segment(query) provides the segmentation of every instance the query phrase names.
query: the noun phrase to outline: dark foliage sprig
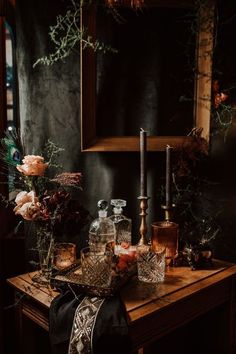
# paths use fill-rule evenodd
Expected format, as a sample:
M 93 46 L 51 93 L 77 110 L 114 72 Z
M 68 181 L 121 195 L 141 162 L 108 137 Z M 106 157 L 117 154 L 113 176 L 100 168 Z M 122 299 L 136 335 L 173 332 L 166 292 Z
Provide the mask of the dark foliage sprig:
M 104 53 L 109 52 L 118 52 L 110 46 L 100 42 L 96 39 L 91 37 L 87 32 L 87 28 L 80 28 L 80 20 L 81 10 L 82 6 L 86 6 L 91 2 L 83 1 L 79 1 L 71 0 L 72 8 L 66 11 L 65 15 L 58 15 L 56 19 L 56 24 L 49 27 L 49 37 L 54 47 L 54 52 L 48 55 L 38 59 L 34 64 L 33 67 L 39 64 L 51 65 L 57 62 L 57 61 L 66 59 L 70 54 L 74 52 L 78 52 L 80 43 L 83 49 L 90 48 L 96 52 L 100 51 Z

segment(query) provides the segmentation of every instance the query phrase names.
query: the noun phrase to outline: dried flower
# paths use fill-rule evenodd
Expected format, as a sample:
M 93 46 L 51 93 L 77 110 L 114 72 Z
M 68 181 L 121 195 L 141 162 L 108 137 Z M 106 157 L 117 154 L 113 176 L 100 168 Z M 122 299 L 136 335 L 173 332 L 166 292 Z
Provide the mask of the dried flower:
M 46 192 L 41 201 L 41 218 L 47 222 L 48 220 L 51 224 L 51 226 L 55 234 L 59 236 L 62 235 L 65 231 L 69 234 L 75 234 L 87 223 L 88 219 L 88 211 L 85 209 L 83 207 L 78 200 L 71 199 L 71 195 L 65 191 L 49 191 L 51 192 Z
M 220 104 L 228 99 L 229 96 L 226 94 L 222 92 L 220 93 L 216 93 L 214 96 L 214 106 L 216 109 L 219 108 Z
M 180 146 L 176 150 L 177 154 L 177 158 L 175 166 L 175 174 L 180 177 L 187 176 L 193 168 L 203 156 L 207 157 L 208 153 L 208 144 L 206 140 L 201 136 L 202 128 L 195 128 L 187 135 L 192 137 L 191 144 L 187 142 Z
M 24 174 L 26 176 L 43 176 L 47 167 L 48 167 L 48 163 L 44 163 L 44 159 L 42 156 L 28 155 L 24 157 L 23 161 L 23 165 L 17 165 L 17 170 Z
M 65 172 L 58 175 L 53 179 L 50 181 L 55 182 L 63 186 L 78 187 L 79 187 L 81 182 L 82 174 L 78 172 L 73 173 L 71 172 Z
M 215 109 L 218 109 L 220 105 L 223 102 L 227 101 L 229 97 L 229 95 L 222 92 L 220 92 L 220 87 L 219 80 L 214 80 L 212 85 L 213 97 L 213 104 Z

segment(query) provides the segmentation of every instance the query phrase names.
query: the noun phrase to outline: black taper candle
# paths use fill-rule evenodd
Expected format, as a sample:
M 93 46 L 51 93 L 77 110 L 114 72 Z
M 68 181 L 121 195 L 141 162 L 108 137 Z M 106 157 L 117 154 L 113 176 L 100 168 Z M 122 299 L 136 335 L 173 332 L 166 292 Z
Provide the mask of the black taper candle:
M 172 173 L 171 156 L 171 152 L 172 146 L 171 148 L 168 144 L 166 147 L 166 207 L 168 210 L 172 208 L 172 197 L 171 180 Z
M 147 196 L 147 180 L 146 161 L 146 131 L 144 131 L 141 127 L 140 129 L 140 196 Z

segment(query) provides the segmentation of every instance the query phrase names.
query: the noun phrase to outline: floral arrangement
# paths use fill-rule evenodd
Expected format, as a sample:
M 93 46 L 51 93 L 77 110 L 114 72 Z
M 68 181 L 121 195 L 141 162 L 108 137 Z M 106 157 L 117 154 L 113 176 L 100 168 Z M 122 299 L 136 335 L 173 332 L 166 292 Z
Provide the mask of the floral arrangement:
M 76 208 L 72 208 L 72 201 L 70 193 L 66 192 L 66 187 L 71 187 L 80 188 L 80 185 L 82 176 L 80 172 L 74 173 L 65 172 L 57 175 L 52 179 L 48 180 L 43 193 L 38 195 L 37 190 L 43 189 L 41 185 L 39 189 L 37 178 L 44 177 L 44 181 L 46 179 L 45 172 L 49 167 L 49 163 L 44 161 L 44 156 L 27 155 L 22 160 L 23 164 L 15 166 L 22 175 L 21 179 L 25 182 L 26 188 L 30 188 L 32 190 L 23 190 L 18 193 L 15 199 L 16 206 L 15 206 L 14 211 L 16 215 L 21 215 L 26 220 L 42 221 L 49 227 L 54 228 L 56 223 L 60 223 L 67 221 L 64 219 L 69 218 L 71 222 L 73 220 L 77 223 L 79 227 L 83 226 L 87 215 L 87 212 L 78 204 L 73 201 L 73 206 Z M 54 188 L 50 189 L 48 182 L 55 184 Z M 40 182 L 42 185 L 42 180 Z
M 37 250 L 43 249 L 43 244 L 47 241 L 48 247 L 53 248 L 54 241 L 67 241 L 67 236 L 73 237 L 78 235 L 81 229 L 87 224 L 89 213 L 81 204 L 78 198 L 77 190 L 81 189 L 81 184 L 82 176 L 81 172 L 61 172 L 61 166 L 56 163 L 59 153 L 63 150 L 50 141 L 47 142 L 42 156 L 36 155 L 28 155 L 24 156 L 23 149 L 20 145 L 15 132 L 8 132 L 5 138 L 1 140 L 2 146 L 1 157 L 5 165 L 8 169 L 8 181 L 10 194 L 14 193 L 15 197 L 9 200 L 2 196 L 2 202 L 9 203 L 13 206 L 13 210 L 15 214 L 20 216 L 24 220 L 32 222 L 35 226 L 37 237 Z M 53 170 L 55 174 L 51 177 Z

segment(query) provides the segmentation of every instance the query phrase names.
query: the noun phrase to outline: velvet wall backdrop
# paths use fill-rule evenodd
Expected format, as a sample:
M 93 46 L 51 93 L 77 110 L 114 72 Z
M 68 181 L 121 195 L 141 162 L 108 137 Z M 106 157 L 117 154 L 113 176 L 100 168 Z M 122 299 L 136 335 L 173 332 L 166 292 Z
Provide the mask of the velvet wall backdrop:
M 58 0 L 43 1 L 39 0 L 22 0 L 17 2 L 17 57 L 21 129 L 27 153 L 32 154 L 40 153 L 45 142 L 50 139 L 65 148 L 61 160 L 65 171 L 81 171 L 84 177 L 81 198 L 85 206 L 90 212 L 92 216 L 96 217 L 96 204 L 99 199 L 123 198 L 127 200 L 125 214 L 133 219 L 133 242 L 137 240 L 138 230 L 140 222 L 138 197 L 139 193 L 139 153 L 80 153 L 80 88 L 79 55 L 75 53 L 63 62 L 59 62 L 50 67 L 39 65 L 33 70 L 33 63 L 39 58 L 50 52 L 48 33 L 49 26 L 55 22 L 56 15 L 65 9 L 68 1 Z M 220 179 L 221 184 L 214 187 L 211 197 L 214 205 L 218 207 L 223 195 L 227 201 L 227 205 L 220 217 L 221 228 L 221 234 L 216 243 L 216 255 L 231 260 L 236 260 L 236 250 L 235 237 L 236 227 L 233 195 L 236 195 L 234 184 L 235 173 L 229 168 L 225 169 L 227 161 L 222 153 L 217 151 L 218 141 L 213 145 L 214 155 L 212 165 L 208 166 L 210 173 L 216 180 Z M 157 197 L 158 189 L 163 182 L 162 177 L 165 171 L 165 157 L 163 153 L 148 153 L 148 193 L 150 197 L 147 220 L 149 228 L 149 236 L 151 229 L 151 222 L 162 219 L 164 215 L 160 211 L 160 203 Z M 143 114 L 144 120 L 142 125 L 144 129 L 151 126 L 153 122 L 146 120 L 145 110 Z M 236 156 L 232 155 L 227 155 L 232 162 Z M 210 203 L 208 198 L 205 204 L 206 209 Z
M 55 22 L 56 14 L 60 13 L 68 2 L 58 1 L 23 0 L 17 2 L 17 57 L 21 129 L 27 153 L 40 153 L 45 142 L 48 138 L 66 149 L 62 154 L 62 161 L 65 171 L 81 171 L 83 175 L 83 191 L 81 195 L 83 202 L 94 218 L 97 214 L 96 209 L 97 200 L 102 199 L 121 198 L 128 201 L 124 213 L 133 219 L 133 236 L 135 241 L 137 237 L 140 220 L 139 213 L 139 203 L 137 199 L 139 195 L 139 153 L 80 153 L 80 87 L 79 56 L 76 52 L 63 62 L 59 62 L 51 66 L 38 65 L 33 70 L 33 63 L 39 58 L 50 52 L 48 41 L 48 27 Z M 148 211 L 148 224 L 164 216 L 157 214 L 158 207 L 157 194 L 160 183 L 160 176 L 164 171 L 164 166 L 162 161 L 166 157 L 161 153 L 149 153 L 148 158 L 148 194 L 151 198 Z M 145 121 L 142 127 L 145 128 Z

